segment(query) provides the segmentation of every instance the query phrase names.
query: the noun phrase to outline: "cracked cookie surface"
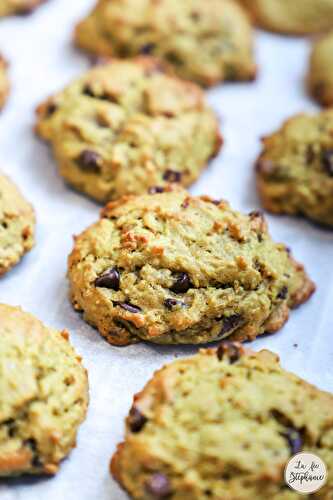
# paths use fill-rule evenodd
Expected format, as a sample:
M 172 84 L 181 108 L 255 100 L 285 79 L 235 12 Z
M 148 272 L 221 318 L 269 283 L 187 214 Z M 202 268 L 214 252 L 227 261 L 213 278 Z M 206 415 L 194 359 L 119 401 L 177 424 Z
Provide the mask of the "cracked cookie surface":
M 257 353 L 243 349 L 239 343 L 223 342 L 218 349 L 203 349 L 195 356 L 175 361 L 157 371 L 141 392 L 135 396 L 132 408 L 127 418 L 125 439 L 112 458 L 111 469 L 114 477 L 133 499 L 144 500 L 167 498 L 174 500 L 202 500 L 208 498 L 223 500 L 268 500 L 295 500 L 305 498 L 288 488 L 284 480 L 284 469 L 291 456 L 301 451 L 315 453 L 326 463 L 328 473 L 326 486 L 310 497 L 322 500 L 330 500 L 333 487 L 333 396 L 318 389 L 280 366 L 278 356 L 269 351 L 264 350 Z
M 306 114 L 297 115 L 287 120 L 279 130 L 263 139 L 263 150 L 256 164 L 257 186 L 264 207 L 274 213 L 303 215 L 315 221 L 329 226 L 333 226 L 333 110 L 328 110 L 314 115 Z
M 77 356 L 68 339 L 68 333 L 64 331 L 60 332 L 45 326 L 36 318 L 17 307 L 0 304 L 0 477 L 24 474 L 53 474 L 57 472 L 60 463 L 75 445 L 78 426 L 84 420 L 88 403 L 88 387 L 87 374 L 81 363 L 81 358 Z
M 10 85 L 9 82 L 7 71 L 8 71 L 8 64 L 4 57 L 0 54 L 0 110 L 5 105 L 9 92 Z
M 308 84 L 309 90 L 313 97 L 322 105 L 326 107 L 333 105 L 333 72 L 332 68 L 333 64 L 333 31 L 315 43 L 313 47 L 310 59 L 310 65 L 308 75 Z
M 153 187 L 162 187 L 169 183 L 175 182 L 187 186 L 194 182 L 211 159 L 218 154 L 222 141 L 216 116 L 206 104 L 203 91 L 196 85 L 164 74 L 160 64 L 154 59 L 145 57 L 126 61 L 118 60 L 93 68 L 63 91 L 49 99 L 38 108 L 37 133 L 51 143 L 62 176 L 77 189 L 100 201 L 108 201 L 125 194 L 141 194 Z
M 133 197 L 125 197 L 106 206 L 99 221 L 75 238 L 74 248 L 69 258 L 69 275 L 72 301 L 76 309 L 83 311 L 85 320 L 98 328 L 99 332 L 112 344 L 128 344 L 142 340 L 163 344 L 198 344 L 229 337 L 239 340 L 253 339 L 264 332 L 275 332 L 287 321 L 290 309 L 307 300 L 315 288 L 302 266 L 294 261 L 285 245 L 273 243 L 269 235 L 265 221 L 260 212 L 244 215 L 232 210 L 226 202 L 214 201 L 207 197 L 192 197 L 183 189 L 170 188 L 167 192 Z
M 1 0 L 0 5 L 0 17 L 4 16 L 15 15 L 26 15 L 31 13 L 40 5 L 47 0 Z
M 257 24 L 265 29 L 275 32 L 293 35 L 303 35 L 326 31 L 332 27 L 333 21 L 333 0 L 238 0 L 243 6 L 247 8 Z
M 210 0 L 203 2 L 199 0 L 161 0 L 157 2 L 153 0 L 100 0 L 90 15 L 79 24 L 76 30 L 75 39 L 78 46 L 92 53 L 104 56 L 128 57 L 140 54 L 151 54 L 166 62 L 180 77 L 195 81 L 206 86 L 214 85 L 225 80 L 254 80 L 256 73 L 253 52 L 253 32 L 247 16 L 241 7 L 231 0 Z
M 24 254 L 31 250 L 34 244 L 35 215 L 32 206 L 27 202 L 13 182 L 7 177 L 0 173 L 0 276 L 8 271 L 21 260 Z

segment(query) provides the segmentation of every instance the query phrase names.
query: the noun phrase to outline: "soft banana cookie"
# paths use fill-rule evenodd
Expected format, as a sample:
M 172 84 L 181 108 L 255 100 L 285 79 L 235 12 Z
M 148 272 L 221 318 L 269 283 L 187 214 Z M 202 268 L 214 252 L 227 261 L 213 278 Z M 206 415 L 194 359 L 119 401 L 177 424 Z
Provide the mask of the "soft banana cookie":
M 0 275 L 5 273 L 18 263 L 24 254 L 31 250 L 34 244 L 34 239 L 35 217 L 33 208 L 25 199 L 17 188 L 8 177 L 0 173 Z
M 7 61 L 5 60 L 1 54 L 0 55 L 0 109 L 3 107 L 7 99 L 9 92 L 9 82 L 7 73 L 8 65 Z
M 19 15 L 24 15 L 29 14 L 35 10 L 38 6 L 47 0 L 0 0 L 0 16 Z
M 284 480 L 284 469 L 291 456 L 301 451 L 314 453 L 326 463 L 328 475 L 325 486 L 310 497 L 325 500 L 330 500 L 333 487 L 333 396 L 320 390 L 281 368 L 278 356 L 268 351 L 253 352 L 243 349 L 240 344 L 226 341 L 217 349 L 200 350 L 198 354 L 190 358 L 175 361 L 158 371 L 139 394 L 134 397 L 134 403 L 127 418 L 125 441 L 119 445 L 111 463 L 111 470 L 115 478 L 133 499 L 148 500 L 167 498 L 174 500 L 202 500 L 208 498 L 216 500 L 295 500 L 305 498 L 288 488 Z
M 206 197 L 192 197 L 185 190 L 175 189 L 169 191 L 136 197 L 125 197 L 106 206 L 100 220 L 76 238 L 74 248 L 69 258 L 69 274 L 72 301 L 76 309 L 83 311 L 85 320 L 98 328 L 99 332 L 112 344 L 129 344 L 143 340 L 163 344 L 199 344 L 227 337 L 239 340 L 253 339 L 263 332 L 275 332 L 287 321 L 290 309 L 306 301 L 314 289 L 302 266 L 294 261 L 285 245 L 274 243 L 269 236 L 265 221 L 259 212 L 244 215 L 232 210 L 226 202 L 219 202 Z
M 242 5 L 247 8 L 257 24 L 265 29 L 279 33 L 299 35 L 303 35 L 315 33 L 328 30 L 333 26 L 333 0 L 239 0 Z
M 274 213 L 303 215 L 317 222 L 331 226 L 333 225 L 333 110 L 329 110 L 313 115 L 303 114 L 295 116 L 286 121 L 280 130 L 263 139 L 263 150 L 256 164 L 256 170 L 258 190 L 263 204 L 266 209 Z
M 81 364 L 81 358 L 77 355 L 69 342 L 69 337 L 66 331 L 60 332 L 45 326 L 35 317 L 24 312 L 19 308 L 0 304 L 0 477 L 23 474 L 53 474 L 57 472 L 60 463 L 75 446 L 78 427 L 85 418 L 88 402 L 88 384 L 86 371 Z
M 78 46 L 94 54 L 105 56 L 127 57 L 142 54 L 150 54 L 162 59 L 180 76 L 207 86 L 214 85 L 224 80 L 254 80 L 256 73 L 253 52 L 253 31 L 245 12 L 232 0 L 170 0 L 99 0 L 90 15 L 79 24 L 76 30 L 75 39 Z
M 222 142 L 217 118 L 211 109 L 206 105 L 203 91 L 194 84 L 165 75 L 157 61 L 150 58 L 140 58 L 133 60 L 116 60 L 111 63 L 95 67 L 60 93 L 49 99 L 38 108 L 37 132 L 52 145 L 59 167 L 60 174 L 77 189 L 100 201 L 108 201 L 125 194 L 142 194 L 155 185 L 161 187 L 173 182 L 187 186 L 196 180 L 211 158 L 217 155 Z
M 310 59 L 310 64 L 308 76 L 308 84 L 310 92 L 315 99 L 323 106 L 333 106 L 333 69 L 332 71 L 333 63 L 333 31 L 331 33 L 325 36 L 314 44 Z

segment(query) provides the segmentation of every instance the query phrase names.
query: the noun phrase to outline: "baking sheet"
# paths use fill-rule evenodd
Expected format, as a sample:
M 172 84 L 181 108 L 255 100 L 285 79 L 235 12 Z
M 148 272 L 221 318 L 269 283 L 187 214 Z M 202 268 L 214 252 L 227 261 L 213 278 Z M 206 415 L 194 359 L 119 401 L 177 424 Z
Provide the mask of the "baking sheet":
M 78 233 L 98 217 L 100 206 L 67 188 L 58 175 L 48 147 L 40 142 L 32 132 L 35 106 L 49 94 L 61 88 L 88 66 L 87 58 L 73 48 L 71 42 L 73 25 L 93 6 L 94 0 L 50 0 L 31 17 L 0 20 L 0 49 L 11 62 L 12 93 L 6 109 L 0 116 L 0 167 L 14 179 L 35 206 L 38 220 L 37 245 L 18 267 L 0 281 L 0 301 L 22 306 L 49 325 L 70 330 L 73 344 L 82 356 L 89 372 L 91 402 L 87 419 L 81 428 L 77 447 L 63 464 L 55 478 L 0 481 L 0 500 L 105 500 L 124 500 L 126 496 L 111 478 L 108 471 L 109 460 L 123 434 L 123 422 L 135 393 L 142 388 L 155 369 L 178 356 L 189 355 L 197 351 L 196 347 L 163 347 L 144 345 L 120 348 L 110 346 L 72 310 L 67 298 L 66 259 L 72 247 L 72 235 Z M 260 148 L 259 138 L 280 126 L 282 120 L 297 112 L 316 109 L 305 93 L 303 81 L 307 66 L 309 42 L 304 39 L 285 38 L 257 32 L 257 58 L 261 74 L 255 84 L 235 84 L 218 87 L 208 92 L 208 99 L 219 115 L 226 143 L 222 152 L 191 191 L 195 193 L 227 198 L 235 208 L 246 211 L 260 207 L 255 191 L 252 165 Z M 305 221 L 287 217 L 268 217 L 273 238 L 290 244 L 297 259 L 306 264 L 309 273 L 318 285 L 318 291 L 306 305 L 292 313 L 289 323 L 276 335 L 263 337 L 251 344 L 255 349 L 270 348 L 282 356 L 283 365 L 324 389 L 333 391 L 333 341 L 332 286 L 333 232 L 321 229 Z

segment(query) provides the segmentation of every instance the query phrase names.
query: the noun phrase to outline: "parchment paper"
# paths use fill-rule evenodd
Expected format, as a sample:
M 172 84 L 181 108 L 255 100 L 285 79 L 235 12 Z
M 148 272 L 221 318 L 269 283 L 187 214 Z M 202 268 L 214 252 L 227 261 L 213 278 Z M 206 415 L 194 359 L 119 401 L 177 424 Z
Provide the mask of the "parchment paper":
M 11 62 L 12 93 L 6 109 L 0 116 L 0 167 L 15 180 L 34 205 L 38 218 L 37 245 L 18 267 L 0 281 L 0 301 L 21 306 L 51 326 L 69 329 L 73 343 L 82 356 L 89 372 L 91 402 L 87 419 L 79 433 L 78 445 L 55 478 L 0 481 L 0 500 L 123 500 L 127 498 L 110 476 L 108 470 L 109 460 L 123 434 L 124 420 L 134 395 L 161 365 L 175 358 L 197 352 L 195 347 L 158 347 L 144 344 L 123 348 L 111 347 L 72 310 L 67 297 L 68 285 L 65 277 L 67 256 L 72 247 L 72 237 L 98 218 L 99 206 L 66 186 L 58 175 L 48 147 L 40 142 L 32 132 L 35 106 L 49 94 L 61 88 L 88 66 L 88 58 L 74 49 L 71 43 L 73 26 L 91 7 L 95 0 L 50 0 L 30 17 L 0 20 L 0 49 Z M 257 32 L 257 56 L 260 73 L 255 84 L 235 84 L 218 87 L 208 92 L 209 101 L 219 115 L 226 143 L 222 153 L 193 188 L 191 192 L 227 198 L 236 209 L 249 211 L 260 207 L 255 191 L 252 165 L 260 148 L 259 138 L 280 126 L 282 120 L 295 113 L 316 108 L 306 96 L 303 83 L 310 46 L 308 40 L 282 37 Z M 273 237 L 290 245 L 296 257 L 306 264 L 308 271 L 318 285 L 318 291 L 306 305 L 292 313 L 289 323 L 276 335 L 263 337 L 252 344 L 255 349 L 270 348 L 281 355 L 283 365 L 324 389 L 333 391 L 333 316 L 332 297 L 333 231 L 323 230 L 303 220 L 285 217 L 268 216 Z

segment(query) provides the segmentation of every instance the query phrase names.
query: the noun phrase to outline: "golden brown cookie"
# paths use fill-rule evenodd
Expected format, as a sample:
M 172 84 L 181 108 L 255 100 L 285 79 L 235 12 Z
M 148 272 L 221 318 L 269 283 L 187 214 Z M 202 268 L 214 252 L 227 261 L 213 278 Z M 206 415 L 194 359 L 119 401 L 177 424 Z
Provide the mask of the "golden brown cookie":
M 198 344 L 229 337 L 239 340 L 252 340 L 262 333 L 278 331 L 287 320 L 291 309 L 306 301 L 315 289 L 301 265 L 294 261 L 285 245 L 273 243 L 263 216 L 256 212 L 244 215 L 231 209 L 227 202 L 213 200 L 208 197 L 195 197 L 180 188 L 164 192 L 134 197 L 125 197 L 107 205 L 99 220 L 75 239 L 74 248 L 69 258 L 69 275 L 72 302 L 77 310 L 83 311 L 85 320 L 98 328 L 99 332 L 112 344 L 120 345 L 134 343 L 142 340 L 161 344 Z
M 196 180 L 211 158 L 217 155 L 222 143 L 217 117 L 206 104 L 203 91 L 195 84 L 166 75 L 157 61 L 151 58 L 138 58 L 131 60 L 115 60 L 110 63 L 95 67 L 71 84 L 63 91 L 50 98 L 38 108 L 37 132 L 52 145 L 61 175 L 74 187 L 99 201 L 105 202 L 126 194 L 142 194 L 153 188 L 158 189 L 172 182 L 188 186 Z
M 111 469 L 114 477 L 133 499 L 142 500 L 166 499 L 179 500 L 302 500 L 304 496 L 289 489 L 284 479 L 284 469 L 291 456 L 301 452 L 312 452 L 323 460 L 327 468 L 327 482 L 320 490 L 308 497 L 320 500 L 331 500 L 333 488 L 333 396 L 316 388 L 280 366 L 278 356 L 268 351 L 253 352 L 242 348 L 238 343 L 223 342 L 218 349 L 200 350 L 198 354 L 189 358 L 175 361 L 156 372 L 141 392 L 134 397 L 133 405 L 127 418 L 125 439 L 112 458 Z
M 156 56 L 165 62 L 180 76 L 207 86 L 214 85 L 225 80 L 253 80 L 256 74 L 256 67 L 253 54 L 253 35 L 252 28 L 243 9 L 234 0 L 188 0 L 184 1 L 170 0 L 99 0 L 90 15 L 79 24 L 76 30 L 75 39 L 78 46 L 91 53 L 104 56 L 128 57 L 143 54 Z
M 264 207 L 273 213 L 299 215 L 303 215 L 315 221 L 333 227 L 333 111 L 329 110 L 316 114 L 299 114 L 286 121 L 278 131 L 263 139 L 263 150 L 256 164 L 257 187 Z
M 24 474 L 53 474 L 57 472 L 60 463 L 69 453 L 75 445 L 78 427 L 85 418 L 88 402 L 88 387 L 87 374 L 81 363 L 81 358 L 77 355 L 69 342 L 68 332 L 54 330 L 43 325 L 38 319 L 16 307 L 0 304 L 0 477 Z
M 27 202 L 18 189 L 6 176 L 0 173 L 0 275 L 4 274 L 20 261 L 24 254 L 31 250 L 34 244 L 35 215 L 32 206 Z
M 328 107 L 333 105 L 333 73 L 332 69 L 333 63 L 333 32 L 330 33 L 322 38 L 314 44 L 311 55 L 308 76 L 308 84 L 309 90 L 313 97 L 323 106 Z
M 303 35 L 326 31 L 333 26 L 333 0 L 238 0 L 242 5 L 248 9 L 257 25 L 271 31 L 293 35 Z
M 10 83 L 9 85 L 8 72 L 8 64 L 4 57 L 0 54 L 0 110 L 5 104 L 9 93 Z

